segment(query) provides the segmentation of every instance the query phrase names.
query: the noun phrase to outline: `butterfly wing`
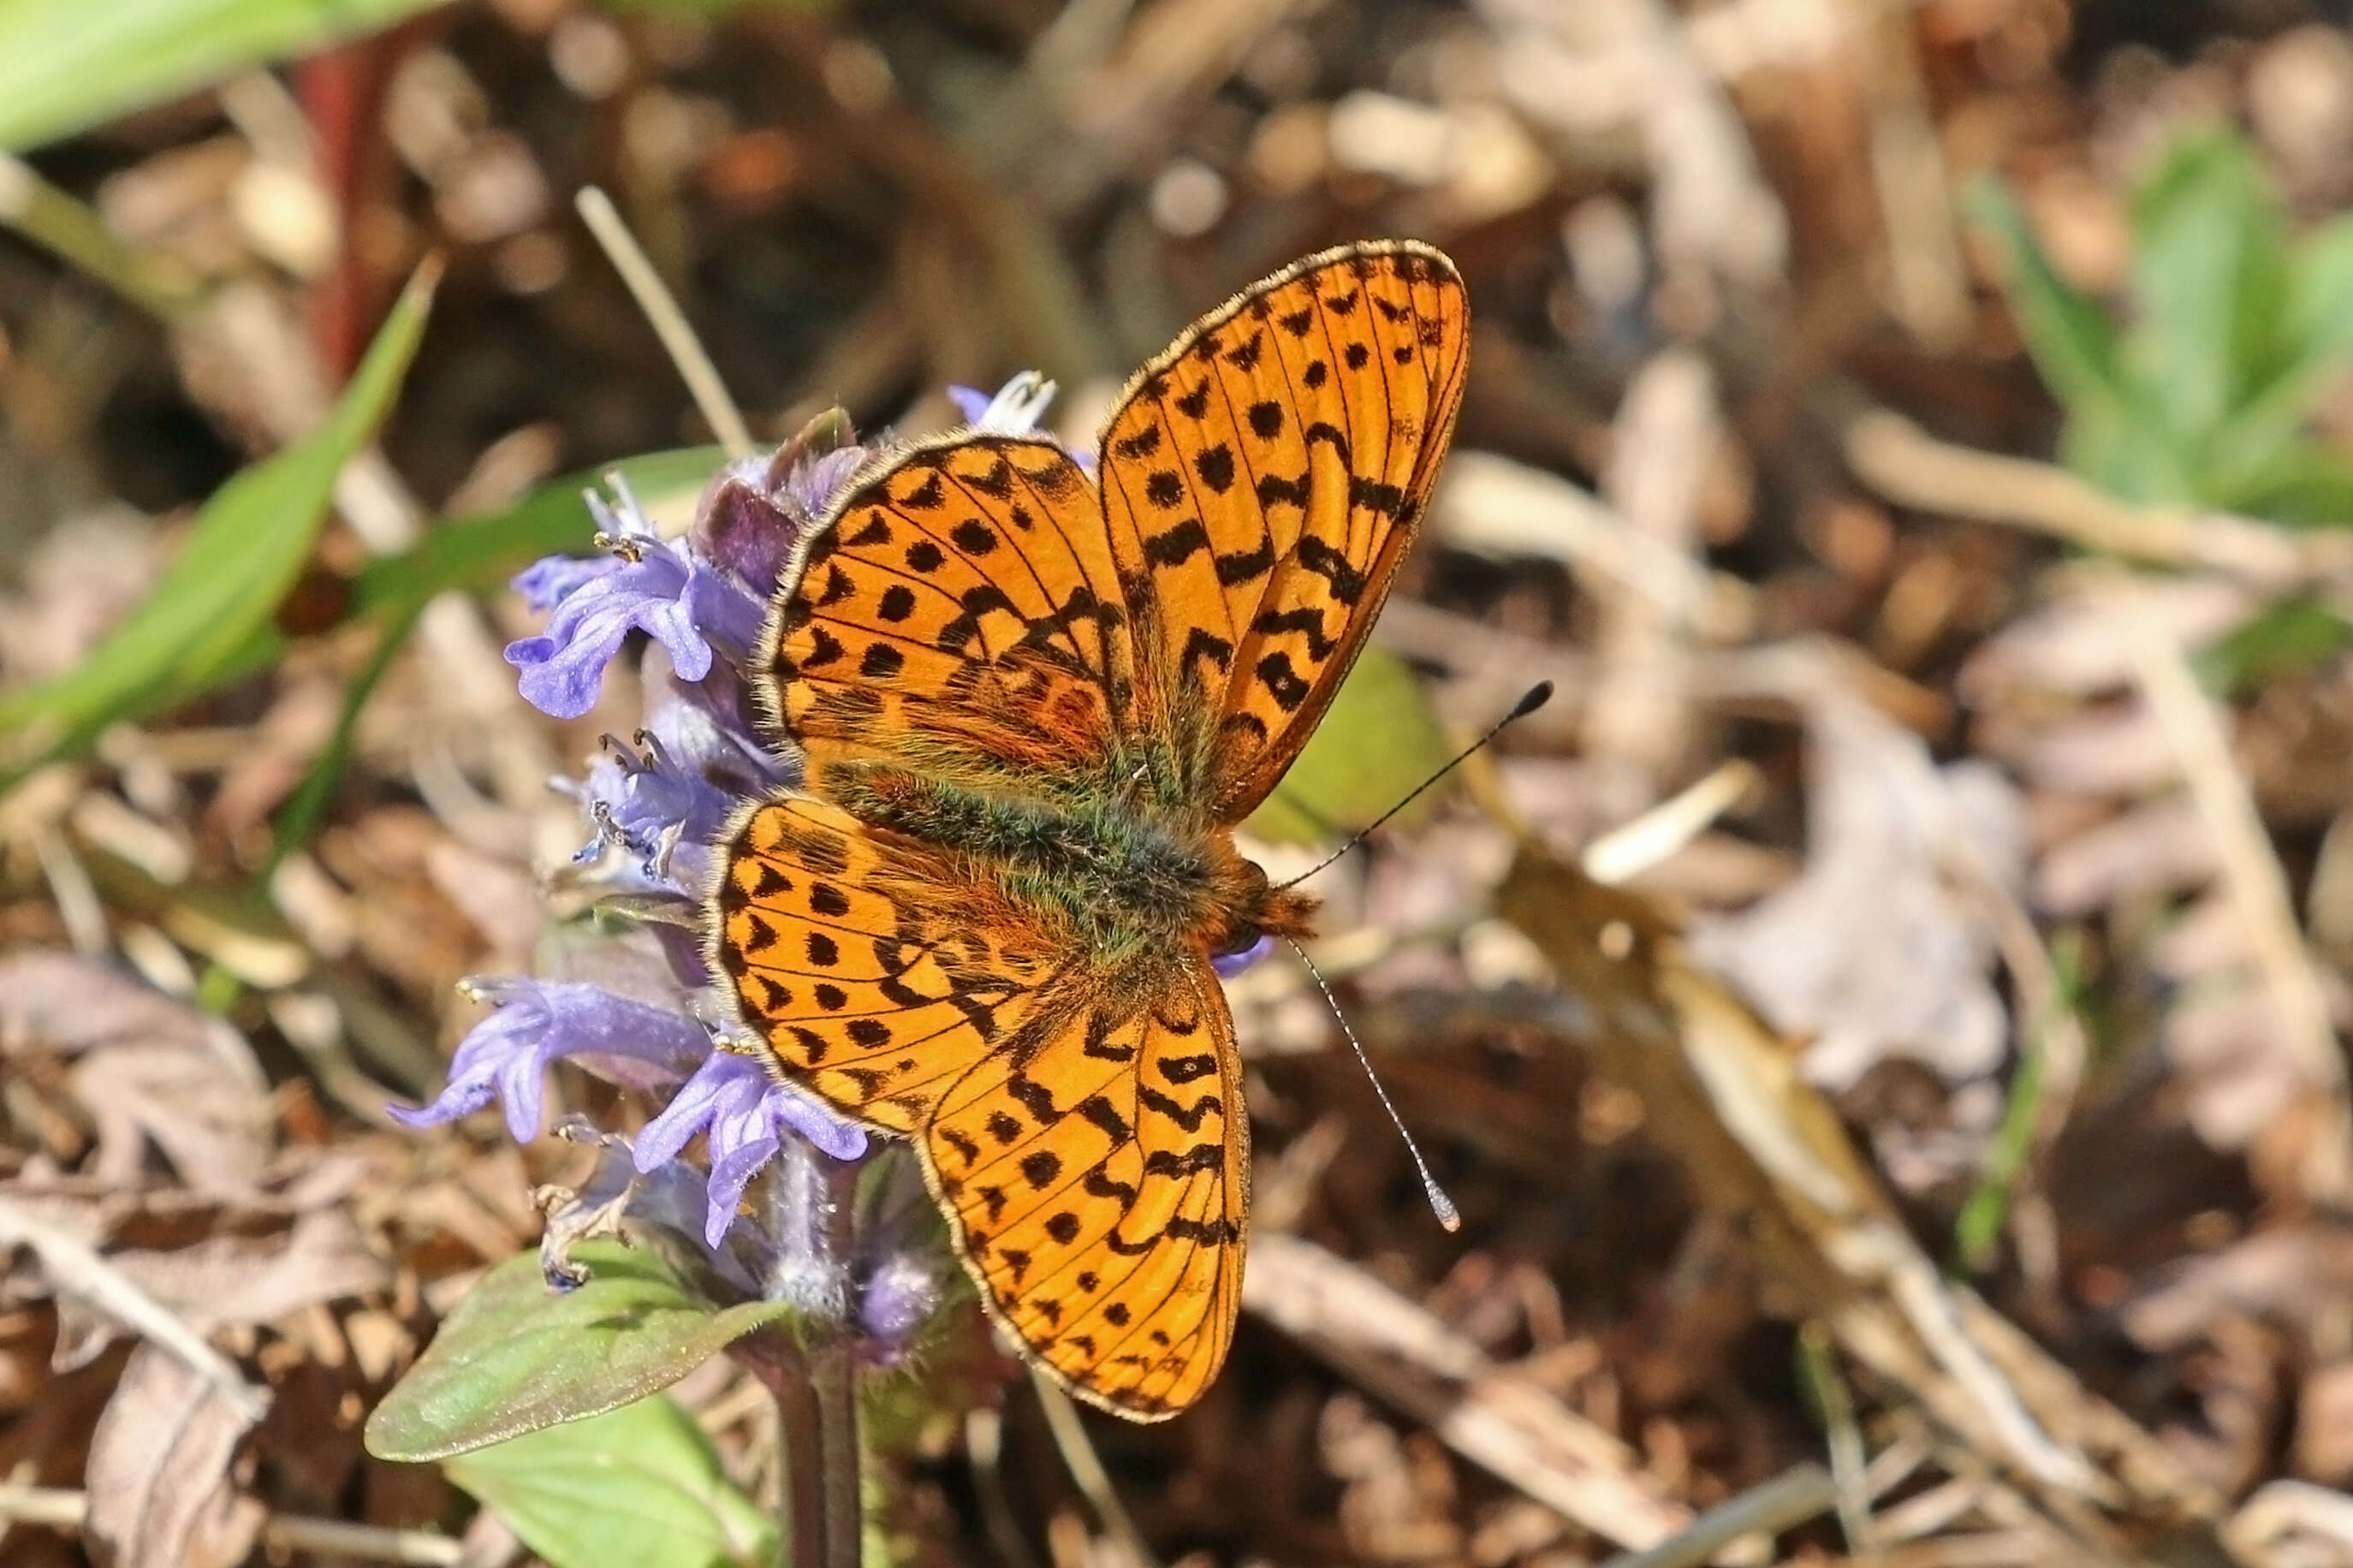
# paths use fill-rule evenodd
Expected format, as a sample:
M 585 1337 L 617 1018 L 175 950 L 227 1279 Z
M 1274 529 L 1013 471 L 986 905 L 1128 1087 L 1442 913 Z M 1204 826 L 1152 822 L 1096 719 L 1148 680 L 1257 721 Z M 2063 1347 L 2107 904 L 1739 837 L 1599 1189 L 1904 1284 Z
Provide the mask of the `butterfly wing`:
M 1468 354 L 1467 297 L 1452 264 L 1436 249 L 1411 242 L 1364 243 L 1308 258 L 1261 281 L 1198 322 L 1138 374 L 1104 435 L 1101 468 L 1103 502 L 1137 639 L 1172 708 L 1218 714 L 1211 804 L 1219 820 L 1239 820 L 1266 796 L 1304 743 L 1359 649 L 1420 516 L 1459 410 Z
M 1190 1405 L 1223 1363 L 1238 1316 L 1248 1195 L 1248 1130 L 1229 1012 L 1207 963 L 1195 963 L 1152 1005 L 1125 1017 L 1098 1003 L 1056 1017 L 974 1067 L 942 1100 L 923 1140 L 935 1189 L 950 1207 L 961 1255 L 995 1317 L 1063 1384 L 1086 1400 L 1135 1420 L 1163 1419 Z
M 766 645 L 755 665 L 765 706 L 803 747 L 813 786 L 840 761 L 942 743 L 1015 770 L 1070 762 L 1104 739 L 1133 700 L 1134 647 L 1093 483 L 1060 447 L 1039 439 L 965 433 L 895 453 L 854 478 L 830 516 L 811 531 L 772 612 Z
M 927 1126 L 943 1096 L 1028 1019 L 1055 962 L 1044 946 L 1024 942 L 1019 921 L 945 918 L 939 906 L 957 898 L 953 871 L 915 846 L 871 833 L 851 815 L 814 798 L 779 796 L 745 813 L 733 830 L 714 898 L 710 945 L 712 972 L 728 977 L 746 1022 L 761 1035 L 788 1074 L 849 1116 L 903 1135 Z

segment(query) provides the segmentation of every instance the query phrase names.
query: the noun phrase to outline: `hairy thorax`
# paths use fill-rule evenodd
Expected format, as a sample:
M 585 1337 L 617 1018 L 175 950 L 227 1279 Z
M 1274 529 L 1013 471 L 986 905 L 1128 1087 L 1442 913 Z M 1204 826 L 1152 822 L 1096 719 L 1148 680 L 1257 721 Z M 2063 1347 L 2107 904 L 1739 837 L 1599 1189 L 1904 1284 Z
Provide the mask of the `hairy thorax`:
M 1308 935 L 1316 901 L 1309 895 L 1271 888 L 1262 869 L 1240 854 L 1225 826 L 1163 802 L 1145 769 L 1048 791 L 866 761 L 831 769 L 828 787 L 839 805 L 879 829 L 904 836 L 951 859 L 976 896 L 1013 905 L 1048 944 L 1075 937 L 1105 968 L 1159 967 L 1192 952 L 1222 953 L 1245 950 L 1263 935 Z

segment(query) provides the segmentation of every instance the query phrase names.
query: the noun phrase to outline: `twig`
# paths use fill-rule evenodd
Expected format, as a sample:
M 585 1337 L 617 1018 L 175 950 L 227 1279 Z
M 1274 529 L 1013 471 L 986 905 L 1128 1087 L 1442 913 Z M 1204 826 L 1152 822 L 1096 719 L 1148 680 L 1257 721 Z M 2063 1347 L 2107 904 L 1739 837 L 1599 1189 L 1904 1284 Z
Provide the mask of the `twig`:
M 2179 647 L 2147 607 L 2138 585 L 2119 580 L 2108 597 L 2139 689 L 2175 752 L 2192 801 L 2208 826 L 2221 863 L 2221 879 L 2247 928 L 2257 965 L 2280 1024 L 2280 1037 L 2308 1081 L 2325 1096 L 2327 1121 L 2303 1152 L 2299 1175 L 2305 1194 L 2316 1204 L 2336 1207 L 2353 1194 L 2353 1121 L 2348 1121 L 2348 1079 L 2324 993 L 2306 949 L 2288 885 L 2253 799 L 2232 753 L 2221 717 L 2198 683 Z
M 168 258 L 139 251 L 124 244 L 91 209 L 49 184 L 20 159 L 0 153 L 0 222 L 117 292 L 124 299 L 166 322 L 181 319 L 203 298 L 198 279 Z
M 1507 1368 L 1498 1368 L 1474 1345 L 1421 1308 L 1361 1269 L 1310 1242 L 1278 1234 L 1254 1235 L 1250 1266 L 1244 1277 L 1244 1306 L 1292 1334 L 1366 1391 L 1426 1423 L 1441 1441 L 1537 1501 L 1606 1540 L 1638 1548 L 1659 1543 L 1691 1524 L 1689 1513 L 1646 1481 L 1624 1444 L 1565 1406 L 1552 1393 Z
M 1156 1568 L 1157 1561 L 1126 1510 L 1083 1426 L 1080 1413 L 1065 1392 L 1033 1364 L 1029 1371 L 1055 1442 L 1072 1478 L 1107 1531 L 1117 1542 L 1134 1568 Z
M 1763 779 L 1758 768 L 1742 758 L 1722 763 L 1701 780 L 1645 813 L 1589 842 L 1580 855 L 1580 863 L 1588 876 L 1604 884 L 1620 884 L 1660 863 L 1694 838 L 1718 817 L 1761 786 Z
M 1817 1516 L 1836 1503 L 1836 1489 L 1830 1475 L 1820 1466 L 1808 1461 L 1704 1512 L 1679 1535 L 1654 1547 L 1605 1560 L 1603 1568 L 1699 1568 L 1728 1544 L 1743 1537 L 1757 1534 L 1772 1535 Z
M 79 1298 L 175 1356 L 216 1388 L 249 1424 L 259 1422 L 269 1407 L 269 1394 L 252 1385 L 195 1330 L 110 1265 L 102 1256 L 79 1238 L 42 1221 L 6 1197 L 0 1195 L 0 1251 L 22 1246 L 36 1254 L 55 1289 Z
M 1868 1456 L 1850 1391 L 1838 1365 L 1835 1344 L 1828 1326 L 1818 1318 L 1807 1320 L 1798 1339 L 1800 1359 L 1820 1407 L 1826 1431 L 1826 1446 L 1836 1491 L 1836 1511 L 1851 1553 L 1867 1557 L 1877 1551 L 1867 1479 Z
M 1889 500 L 1920 510 L 1971 518 L 2050 535 L 2091 549 L 2149 563 L 2212 569 L 2272 588 L 2290 587 L 2353 571 L 2353 539 L 2329 532 L 2292 533 L 2253 519 L 2221 512 L 2137 507 L 2117 500 L 2073 475 L 2047 463 L 1991 454 L 1936 440 L 1897 414 L 1873 409 L 1856 417 L 1847 427 L 1843 447 L 1849 466 L 1862 480 Z
M 683 379 L 704 418 L 732 458 L 751 456 L 756 448 L 747 425 L 680 306 L 603 190 L 588 185 L 575 195 L 575 207 L 618 272 Z
M 464 1551 L 460 1541 L 430 1531 L 388 1528 L 307 1516 L 273 1515 L 263 1523 L 261 1537 L 264 1545 L 280 1552 L 301 1552 L 437 1568 L 459 1563 Z M 0 1483 L 0 1520 L 76 1532 L 84 1528 L 89 1506 L 87 1493 L 75 1489 Z
M 1641 595 L 1597 577 L 1588 580 L 1601 608 L 1595 647 L 1599 670 L 1582 717 L 1584 747 L 1599 766 L 1599 791 L 1605 810 L 1627 816 L 1652 803 L 1662 781 L 1680 768 L 1691 739 L 1692 651 L 1683 627 Z M 1614 425 L 1615 452 L 1604 477 L 1604 494 L 1655 550 L 1686 555 L 1696 547 L 1698 492 L 1709 451 L 1718 438 L 1714 376 L 1706 362 L 1692 350 L 1676 347 L 1657 355 L 1633 378 Z
M 74 950 L 85 957 L 100 957 L 111 949 L 112 942 L 105 909 L 85 866 L 73 852 L 66 837 L 52 826 L 37 827 L 32 836 L 36 855 L 49 886 L 60 919 Z
M 1002 1463 L 1002 1416 L 995 1408 L 976 1407 L 967 1413 L 965 1424 L 965 1445 L 988 1540 L 999 1559 L 1010 1568 L 1039 1568 L 1039 1561 L 1018 1525 L 1008 1490 Z

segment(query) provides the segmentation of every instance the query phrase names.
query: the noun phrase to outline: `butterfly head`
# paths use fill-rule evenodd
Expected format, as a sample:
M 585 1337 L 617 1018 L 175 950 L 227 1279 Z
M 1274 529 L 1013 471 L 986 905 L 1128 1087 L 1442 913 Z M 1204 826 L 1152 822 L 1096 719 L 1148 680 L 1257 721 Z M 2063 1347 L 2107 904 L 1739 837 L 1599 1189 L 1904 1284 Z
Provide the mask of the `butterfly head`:
M 1204 931 L 1212 955 L 1225 956 L 1248 951 L 1264 937 L 1303 939 L 1313 935 L 1314 917 L 1321 900 L 1294 889 L 1274 888 L 1262 869 L 1228 844 L 1224 846 L 1226 863 L 1218 868 L 1211 928 Z

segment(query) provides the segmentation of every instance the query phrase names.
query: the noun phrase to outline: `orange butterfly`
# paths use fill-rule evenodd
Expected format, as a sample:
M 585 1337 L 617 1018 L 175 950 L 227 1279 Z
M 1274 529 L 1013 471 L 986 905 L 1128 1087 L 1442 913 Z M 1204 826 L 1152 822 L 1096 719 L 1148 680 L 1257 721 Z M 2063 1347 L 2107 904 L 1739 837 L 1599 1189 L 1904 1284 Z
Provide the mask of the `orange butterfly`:
M 807 539 L 774 605 L 756 674 L 769 715 L 806 753 L 805 794 L 770 799 L 734 823 L 712 908 L 710 950 L 781 1074 L 870 1127 L 912 1138 L 965 1265 L 997 1321 L 1074 1394 L 1120 1415 L 1155 1421 L 1189 1406 L 1220 1367 L 1236 1326 L 1249 1201 L 1248 1131 L 1231 1019 L 1210 961 L 1268 936 L 1305 936 L 1315 900 L 1271 883 L 1235 847 L 1231 830 L 1271 792 L 1309 737 L 1358 651 L 1411 538 L 1453 429 L 1466 370 L 1467 297 L 1452 263 L 1424 244 L 1363 242 L 1306 258 L 1251 287 L 1184 331 L 1127 389 L 1103 439 L 1098 483 L 1057 443 L 965 430 L 871 463 Z

